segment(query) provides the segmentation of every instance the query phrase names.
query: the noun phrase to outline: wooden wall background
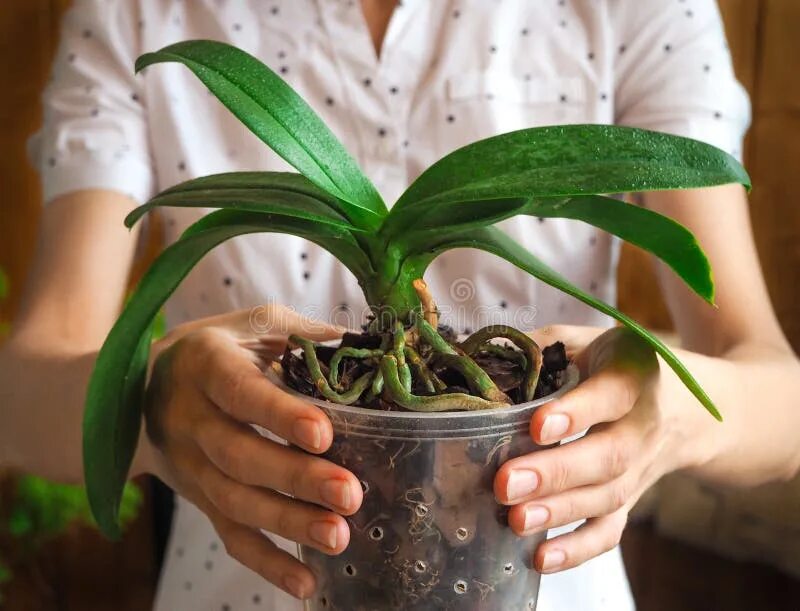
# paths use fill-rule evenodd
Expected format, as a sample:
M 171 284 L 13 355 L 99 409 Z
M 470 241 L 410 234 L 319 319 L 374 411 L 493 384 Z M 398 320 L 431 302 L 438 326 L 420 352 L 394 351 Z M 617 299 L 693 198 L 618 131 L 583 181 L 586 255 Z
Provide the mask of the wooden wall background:
M 746 146 L 745 160 L 755 186 L 751 196 L 754 231 L 773 302 L 785 330 L 796 350 L 800 350 L 800 207 L 794 188 L 795 173 L 800 169 L 800 7 L 799 0 L 720 0 L 738 76 L 752 97 L 754 120 Z M 20 293 L 34 248 L 41 202 L 37 176 L 28 162 L 25 150 L 26 140 L 40 122 L 39 94 L 46 80 L 57 39 L 58 21 L 70 0 L 3 0 L 0 4 L 0 71 L 4 88 L 0 102 L 0 265 L 9 277 L 11 293 L 0 306 L 0 321 L 12 319 L 19 305 Z M 57 609 L 145 609 L 153 588 L 152 546 L 148 543 L 149 515 L 147 510 L 126 541 L 116 546 L 98 540 L 85 531 L 76 531 L 48 548 L 38 566 L 39 575 L 23 574 L 13 588 L 7 609 L 30 609 L 55 608 L 45 601 L 55 593 L 63 598 Z M 671 325 L 652 275 L 641 271 L 649 266 L 642 253 L 626 246 L 620 270 L 620 302 L 625 310 L 652 328 L 668 329 Z M 632 575 L 641 609 L 736 608 L 729 596 L 724 607 L 712 606 L 708 597 L 700 608 L 692 605 L 670 606 L 668 593 L 654 588 L 652 570 L 645 575 L 640 570 Z M 652 567 L 654 549 L 664 550 L 665 542 L 647 543 L 653 539 L 645 530 L 628 535 L 631 551 Z M 713 560 L 685 550 L 677 554 L 682 572 L 694 564 L 700 574 Z M 82 592 L 96 591 L 101 590 L 90 600 L 77 598 Z M 721 582 L 732 573 L 717 574 Z

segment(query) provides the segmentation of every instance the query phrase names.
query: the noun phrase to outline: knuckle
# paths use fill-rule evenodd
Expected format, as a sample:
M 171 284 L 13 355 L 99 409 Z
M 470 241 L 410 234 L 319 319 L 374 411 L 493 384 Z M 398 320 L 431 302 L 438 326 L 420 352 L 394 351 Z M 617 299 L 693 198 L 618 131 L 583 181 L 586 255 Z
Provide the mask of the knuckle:
M 579 509 L 571 495 L 565 495 L 565 498 L 561 501 L 560 506 L 556 512 L 560 515 L 556 516 L 552 510 L 551 513 L 551 520 L 556 517 L 558 522 L 568 522 L 578 518 L 576 516 L 582 518 L 587 516 L 583 515 L 579 515 Z
M 224 444 L 215 451 L 215 458 L 219 468 L 231 477 L 237 480 L 243 480 L 244 468 L 246 457 L 241 446 L 237 444 Z
M 292 465 L 286 467 L 285 476 L 284 492 L 294 498 L 298 498 L 300 494 L 302 480 L 306 477 L 313 480 L 314 478 L 314 473 L 307 467 L 311 466 L 307 464 L 305 468 L 296 465 Z
M 612 484 L 610 491 L 610 504 L 612 511 L 618 510 L 625 506 L 629 497 L 628 486 L 623 482 L 619 482 Z
M 628 469 L 630 465 L 630 454 L 626 444 L 611 440 L 605 455 L 604 471 L 612 477 L 617 477 L 625 473 Z
M 292 539 L 292 535 L 294 534 L 293 523 L 291 512 L 284 507 L 276 510 L 276 514 L 274 517 L 274 526 L 276 534 L 278 534 L 287 538 Z
M 549 478 L 550 484 L 549 489 L 556 492 L 566 490 L 569 483 L 570 473 L 566 464 L 562 461 L 555 461 L 550 465 L 549 472 Z
M 261 412 L 263 420 L 261 424 L 267 429 L 277 433 L 276 426 L 278 423 L 278 417 L 276 403 L 280 391 L 276 386 L 267 380 L 263 378 L 264 396 L 264 401 Z
M 223 373 L 217 372 L 216 375 L 221 376 L 220 382 L 227 400 L 222 402 L 220 409 L 232 416 L 241 413 L 242 406 L 242 399 L 245 387 L 248 382 L 252 372 L 245 368 L 238 368 L 238 367 Z
M 234 487 L 215 487 L 212 493 L 212 501 L 221 513 L 231 519 L 238 522 L 238 517 L 241 512 L 242 501 L 241 496 Z
M 189 333 L 175 343 L 176 361 L 182 371 L 193 371 L 198 370 L 203 371 L 209 364 L 215 353 L 215 347 L 219 341 L 219 333 L 212 328 L 202 328 Z

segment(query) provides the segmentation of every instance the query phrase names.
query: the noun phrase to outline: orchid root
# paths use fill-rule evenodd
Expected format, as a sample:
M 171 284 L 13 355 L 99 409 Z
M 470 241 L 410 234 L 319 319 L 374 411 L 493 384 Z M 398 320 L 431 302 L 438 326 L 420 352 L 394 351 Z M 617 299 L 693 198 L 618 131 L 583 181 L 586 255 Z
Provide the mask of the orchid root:
M 533 339 L 525 333 L 506 325 L 490 325 L 477 331 L 460 344 L 460 348 L 467 354 L 474 355 L 489 346 L 492 339 L 501 338 L 509 340 L 523 352 L 526 360 L 523 390 L 523 401 L 529 401 L 533 400 L 543 362 L 542 351 Z
M 339 393 L 331 387 L 322 372 L 321 367 L 316 355 L 315 347 L 312 341 L 295 335 L 290 335 L 288 339 L 292 344 L 302 348 L 304 359 L 313 382 L 318 391 L 328 400 L 347 405 L 354 403 L 369 385 L 374 375 L 374 371 L 369 371 L 354 381 L 350 388 L 346 392 Z
M 506 403 L 488 401 L 484 399 L 463 393 L 451 393 L 435 396 L 419 396 L 411 393 L 405 389 L 399 378 L 397 358 L 393 355 L 384 355 L 381 360 L 381 372 L 385 381 L 386 389 L 394 401 L 406 409 L 424 412 L 435 412 L 453 410 L 476 410 L 506 407 Z
M 329 377 L 330 386 L 340 392 L 344 390 L 339 379 L 339 368 L 341 361 L 344 357 L 348 357 L 358 359 L 377 359 L 383 356 L 384 351 L 379 349 L 372 350 L 368 349 L 359 349 L 351 347 L 344 347 L 337 350 L 331 358 L 329 365 L 330 370 Z

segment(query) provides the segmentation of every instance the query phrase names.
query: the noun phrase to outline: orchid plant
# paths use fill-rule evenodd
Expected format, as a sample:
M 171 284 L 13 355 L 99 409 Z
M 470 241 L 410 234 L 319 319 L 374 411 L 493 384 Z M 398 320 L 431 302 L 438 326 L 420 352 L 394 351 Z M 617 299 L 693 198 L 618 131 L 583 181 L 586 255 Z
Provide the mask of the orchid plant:
M 472 357 L 500 336 L 512 342 L 504 350 L 522 369 L 520 400 L 532 399 L 541 365 L 541 351 L 526 334 L 502 325 L 483 329 L 461 343 L 449 343 L 437 330 L 435 305 L 422 280 L 428 266 L 440 254 L 454 248 L 476 248 L 502 258 L 535 277 L 619 321 L 653 348 L 711 414 L 721 418 L 713 403 L 686 368 L 663 342 L 625 314 L 569 282 L 494 225 L 515 215 L 566 218 L 588 223 L 646 250 L 664 262 L 698 295 L 713 305 L 714 289 L 709 262 L 692 234 L 676 221 L 607 195 L 618 193 L 692 188 L 733 183 L 750 184 L 746 172 L 734 158 L 713 146 L 686 138 L 633 128 L 602 125 L 569 125 L 524 129 L 475 142 L 448 154 L 423 172 L 390 208 L 329 128 L 288 84 L 255 57 L 224 43 L 200 40 L 177 43 L 138 58 L 136 71 L 163 62 L 183 63 L 253 133 L 299 172 L 237 172 L 200 177 L 171 187 L 131 213 L 125 221 L 129 228 L 153 208 L 165 206 L 218 208 L 189 227 L 149 268 L 102 346 L 88 389 L 84 423 L 84 464 L 90 501 L 97 521 L 109 536 L 117 535 L 120 500 L 140 430 L 153 318 L 184 277 L 206 253 L 225 240 L 248 233 L 275 232 L 303 237 L 333 254 L 356 278 L 374 316 L 365 333 L 375 336 L 370 348 L 341 347 L 325 364 L 318 359 L 316 345 L 294 336 L 316 390 L 328 400 L 343 403 L 367 402 L 376 397 L 410 410 L 487 409 L 509 405 L 509 399 Z M 432 365 L 455 369 L 466 380 L 467 392 L 448 392 Z M 359 362 L 361 374 L 345 381 L 339 366 L 348 359 Z

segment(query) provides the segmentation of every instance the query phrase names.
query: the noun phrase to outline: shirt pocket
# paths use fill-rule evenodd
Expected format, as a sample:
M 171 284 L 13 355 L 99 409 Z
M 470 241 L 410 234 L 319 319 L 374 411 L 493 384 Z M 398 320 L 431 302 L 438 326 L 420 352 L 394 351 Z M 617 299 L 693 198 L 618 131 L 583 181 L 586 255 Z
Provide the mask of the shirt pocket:
M 446 80 L 446 96 L 448 106 L 461 123 L 463 117 L 469 141 L 524 128 L 549 125 L 586 122 L 591 119 L 587 103 L 587 85 L 585 79 L 579 76 L 545 76 L 521 75 L 499 70 L 487 70 L 450 75 Z

